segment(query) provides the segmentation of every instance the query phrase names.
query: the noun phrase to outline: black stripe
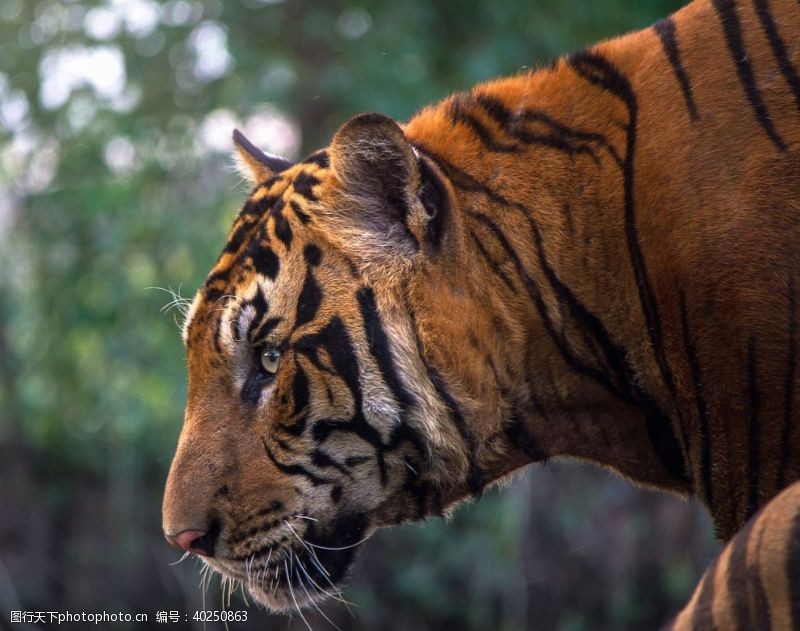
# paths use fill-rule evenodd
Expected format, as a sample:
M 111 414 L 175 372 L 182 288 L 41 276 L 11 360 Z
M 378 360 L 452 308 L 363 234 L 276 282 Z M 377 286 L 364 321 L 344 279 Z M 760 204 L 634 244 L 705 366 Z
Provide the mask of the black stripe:
M 333 468 L 348 477 L 351 477 L 351 472 L 343 465 L 335 460 L 326 453 L 318 449 L 316 449 L 311 452 L 311 460 L 313 465 L 319 468 Z
M 239 220 L 239 225 L 234 229 L 225 245 L 223 249 L 223 253 L 234 253 L 238 251 L 248 236 L 254 229 L 256 224 L 250 221 L 242 219 L 244 220 Z
M 504 153 L 512 153 L 520 150 L 520 146 L 513 144 L 505 143 L 496 139 L 483 123 L 478 120 L 473 113 L 466 110 L 469 104 L 468 96 L 462 94 L 453 98 L 447 110 L 451 118 L 453 123 L 461 123 L 469 127 L 477 136 L 486 149 L 493 152 Z
M 758 423 L 760 400 L 756 367 L 755 339 L 751 336 L 748 346 L 747 370 L 748 376 L 748 391 L 750 406 L 748 442 L 749 450 L 747 469 L 747 483 L 748 487 L 747 500 L 743 520 L 750 518 L 760 505 L 759 498 L 760 434 Z
M 578 356 L 570 346 L 566 338 L 557 331 L 538 286 L 532 277 L 528 273 L 519 256 L 504 233 L 491 219 L 479 213 L 472 212 L 468 214 L 484 225 L 489 229 L 514 265 L 518 275 L 530 298 L 541 318 L 546 330 L 562 356 L 566 364 L 576 372 L 589 376 L 614 394 L 624 399 L 624 396 L 603 371 L 582 362 Z
M 705 573 L 699 586 L 700 592 L 692 613 L 691 623 L 689 628 L 695 631 L 716 631 L 717 627 L 714 623 L 713 607 L 714 599 L 714 585 L 719 557 L 717 557 L 708 568 Z
M 603 57 L 593 52 L 584 51 L 571 57 L 570 62 L 577 73 L 589 82 L 614 95 L 625 103 L 629 117 L 627 127 L 627 145 L 623 164 L 625 232 L 629 256 L 637 287 L 640 302 L 656 362 L 674 405 L 683 438 L 683 453 L 689 453 L 685 439 L 686 433 L 682 410 L 678 398 L 674 378 L 666 358 L 663 344 L 661 319 L 638 234 L 634 189 L 634 172 L 638 117 L 638 103 L 632 87 L 628 79 Z M 685 464 L 681 464 L 686 480 L 691 472 L 685 472 Z
M 460 407 L 448 389 L 443 379 L 436 368 L 423 356 L 422 358 L 426 368 L 427 374 L 439 397 L 450 411 L 453 420 L 465 444 L 467 451 L 468 465 L 469 465 L 466 482 L 471 493 L 476 497 L 480 495 L 486 483 L 485 475 L 478 464 L 476 454 L 477 442 L 475 437 L 464 418 Z
M 315 279 L 310 267 L 308 267 L 303 286 L 298 299 L 295 322 L 295 329 L 303 325 L 312 321 L 316 316 L 322 301 L 322 294 L 319 286 Z
M 796 630 L 800 630 L 800 511 L 797 511 L 792 520 L 790 532 L 788 538 L 786 561 L 785 569 L 788 583 L 789 599 L 791 610 L 792 628 Z
M 670 474 L 683 483 L 689 483 L 689 478 L 680 457 L 680 446 L 673 432 L 670 420 L 657 408 L 648 394 L 642 389 L 637 380 L 632 380 L 625 384 L 625 392 L 616 386 L 607 376 L 606 371 L 585 363 L 570 346 L 565 337 L 557 331 L 544 303 L 539 288 L 527 272 L 519 257 L 501 230 L 486 217 L 477 213 L 470 213 L 490 228 L 515 266 L 526 290 L 538 312 L 546 329 L 568 366 L 574 370 L 591 378 L 621 400 L 633 405 L 644 407 L 648 434 L 659 457 Z M 525 206 L 511 201 L 479 181 L 467 172 L 446 161 L 426 148 L 417 146 L 428 155 L 447 173 L 454 185 L 464 190 L 481 193 L 498 204 L 518 211 L 529 223 L 533 230 L 535 225 L 530 212 Z
M 669 386 L 673 382 L 663 356 L 660 315 L 656 305 L 638 235 L 634 197 L 634 159 L 636 144 L 638 109 L 637 101 L 629 82 L 612 64 L 602 57 L 594 53 L 585 51 L 570 58 L 570 62 L 577 73 L 589 82 L 611 93 L 624 102 L 628 110 L 629 120 L 626 127 L 627 137 L 627 146 L 623 166 L 625 202 L 625 231 L 629 256 L 635 278 L 641 306 L 657 363 Z
M 792 269 L 789 273 L 788 294 L 788 315 L 787 319 L 788 337 L 787 364 L 786 375 L 784 383 L 784 415 L 781 448 L 782 452 L 780 461 L 777 488 L 783 488 L 786 482 L 787 470 L 789 464 L 791 435 L 794 422 L 794 398 L 796 371 L 797 313 L 795 290 L 796 292 L 794 272 Z
M 590 377 L 616 396 L 630 403 L 619 389 L 615 387 L 603 371 L 596 370 L 582 362 L 571 348 L 565 338 L 556 331 L 555 326 L 549 314 L 539 289 L 532 277 L 528 274 L 520 258 L 500 228 L 486 216 L 479 213 L 471 213 L 479 221 L 489 228 L 515 267 L 524 287 L 541 318 L 546 330 L 561 354 L 566 364 L 575 371 Z M 439 165 L 444 168 L 455 185 L 463 190 L 480 193 L 486 196 L 497 204 L 519 210 L 527 217 L 527 211 L 520 208 L 500 194 L 477 180 L 473 176 L 438 156 L 426 148 L 420 148 L 436 159 Z
M 757 120 L 771 140 L 780 151 L 785 151 L 787 146 L 774 127 L 766 106 L 757 87 L 751 63 L 744 46 L 739 18 L 736 12 L 735 0 L 713 0 L 713 6 L 717 12 L 723 28 L 726 42 L 737 72 L 740 82 Z
M 312 202 L 318 200 L 317 195 L 313 192 L 313 187 L 319 184 L 320 180 L 313 175 L 302 170 L 300 173 L 296 175 L 292 182 L 295 192 Z
M 412 406 L 413 400 L 396 369 L 389 340 L 384 328 L 377 306 L 373 289 L 369 287 L 365 287 L 356 292 L 370 354 L 375 359 L 384 381 L 391 391 L 393 396 L 403 410 Z
M 696 121 L 700 118 L 692 92 L 692 87 L 682 61 L 676 38 L 676 27 L 672 17 L 660 21 L 655 24 L 654 28 L 660 39 L 663 47 L 676 78 L 681 88 L 686 106 L 691 118 Z
M 760 558 L 764 534 L 767 527 L 762 526 L 759 532 L 758 541 L 756 542 L 755 557 L 752 563 L 748 564 L 747 572 L 748 584 L 748 589 L 752 597 L 751 614 L 752 622 L 751 629 L 763 629 L 767 630 L 772 629 L 769 603 L 760 570 Z M 757 518 L 753 518 L 753 522 L 755 526 Z
M 681 451 L 681 447 L 673 432 L 670 419 L 646 391 L 638 385 L 636 376 L 628 360 L 626 349 L 614 342 L 602 321 L 584 305 L 558 276 L 547 260 L 542 237 L 536 222 L 528 215 L 529 220 L 538 254 L 541 268 L 562 305 L 566 305 L 570 314 L 574 320 L 581 324 L 581 330 L 593 344 L 599 346 L 607 367 L 617 376 L 617 382 L 627 388 L 627 397 L 645 412 L 646 427 L 648 435 L 662 462 L 673 477 L 685 483 L 690 482 L 691 472 L 687 468 Z M 684 450 L 688 455 L 688 440 L 682 416 L 679 414 Z M 673 401 L 677 397 L 673 391 Z M 672 373 L 666 372 L 670 379 Z
M 419 160 L 420 175 L 422 183 L 419 198 L 427 212 L 428 218 L 426 229 L 426 239 L 436 252 L 439 248 L 447 226 L 451 212 L 449 199 L 446 188 L 440 177 L 430 165 L 426 157 Z
M 265 320 L 262 325 L 249 336 L 250 341 L 254 343 L 259 343 L 264 341 L 264 340 L 284 318 L 277 316 Z
M 308 214 L 302 210 L 300 206 L 296 200 L 291 200 L 290 203 L 291 208 L 303 224 L 309 224 L 310 218 Z
M 688 477 L 681 454 L 680 446 L 673 432 L 669 419 L 646 392 L 640 387 L 628 362 L 626 351 L 613 341 L 602 322 L 579 301 L 570 290 L 558 277 L 549 265 L 544 254 L 541 236 L 535 224 L 529 217 L 542 268 L 559 300 L 559 304 L 565 306 L 572 317 L 582 325 L 582 331 L 588 334 L 593 343 L 599 346 L 606 361 L 606 370 L 583 362 L 570 346 L 565 335 L 556 332 L 538 289 L 525 271 L 518 256 L 500 229 L 486 217 L 477 213 L 469 213 L 474 217 L 489 226 L 515 264 L 534 302 L 546 328 L 570 367 L 577 372 L 589 376 L 620 399 L 643 410 L 645 416 L 646 430 L 657 454 L 668 473 L 683 483 L 688 483 Z M 608 378 L 607 370 L 616 375 L 619 386 Z
M 238 218 L 246 221 L 250 221 L 260 219 L 274 204 L 279 199 L 275 196 L 267 194 L 257 200 L 253 200 L 251 196 L 245 203 L 239 213 Z M 253 194 L 263 188 L 269 189 L 272 184 L 270 181 L 269 183 L 264 183 L 261 187 L 257 187 Z
M 292 416 L 296 419 L 291 425 L 281 424 L 281 429 L 294 436 L 300 436 L 305 430 L 308 416 L 307 409 L 309 403 L 310 397 L 309 381 L 305 371 L 302 367 L 299 362 L 295 362 L 295 372 L 292 386 L 293 402 L 293 407 Z
M 307 244 L 304 249 L 304 258 L 307 264 L 312 267 L 316 267 L 320 265 L 322 257 L 322 253 L 319 247 L 313 244 Z
M 254 314 L 249 324 L 246 338 L 252 341 L 254 331 L 257 329 L 269 310 L 269 305 L 263 293 L 259 287 L 251 300 L 241 303 L 236 317 L 231 320 L 232 327 L 234 328 L 233 335 L 234 340 L 241 340 L 239 328 L 239 319 L 244 308 L 249 306 L 254 309 Z
M 504 233 L 491 219 L 479 213 L 469 212 L 471 216 L 486 226 L 493 234 L 509 258 L 515 265 L 517 272 L 547 331 L 566 363 L 576 372 L 590 377 L 617 397 L 629 403 L 635 403 L 610 380 L 606 372 L 584 362 L 570 345 L 566 337 L 556 330 L 555 324 L 550 315 L 539 288 L 534 280 L 527 272 L 519 256 Z
M 552 121 L 542 114 L 524 110 L 520 112 L 512 112 L 508 109 L 498 100 L 483 94 L 477 97 L 475 102 L 481 106 L 495 121 L 507 135 L 526 145 L 535 145 L 558 150 L 573 157 L 577 154 L 586 154 L 598 161 L 597 153 L 589 146 L 585 144 L 571 144 L 563 132 L 567 128 L 556 129 L 550 128 L 557 133 L 541 134 L 525 128 L 520 124 L 534 119 L 540 122 Z M 499 151 L 505 150 L 486 145 L 488 150 Z M 513 146 L 509 145 L 508 151 L 514 150 Z
M 464 419 L 459 406 L 448 390 L 443 380 L 438 372 L 428 359 L 420 337 L 415 312 L 408 299 L 408 295 L 404 293 L 405 306 L 411 320 L 418 354 L 426 368 L 427 375 L 442 402 L 448 407 L 452 418 L 460 434 L 465 445 L 469 467 L 467 474 L 467 485 L 473 495 L 477 497 L 481 492 L 486 482 L 484 473 L 477 463 L 476 452 L 477 443 L 474 435 Z
M 326 151 L 321 150 L 312 154 L 302 161 L 301 164 L 314 164 L 322 168 L 328 168 L 330 163 L 329 162 L 329 157 Z
M 754 630 L 769 629 L 769 626 L 754 626 L 750 616 L 755 613 L 749 605 L 750 599 L 749 587 L 751 586 L 753 567 L 748 564 L 747 551 L 751 533 L 755 520 L 750 520 L 747 524 L 735 537 L 729 545 L 730 549 L 729 563 L 727 570 L 727 582 L 728 592 L 732 596 L 729 600 L 730 605 L 735 622 L 735 629 L 744 630 Z
M 297 451 L 294 447 L 284 440 L 279 437 L 273 436 L 275 441 L 280 448 L 288 453 L 294 453 Z
M 251 257 L 253 266 L 256 272 L 269 278 L 274 281 L 278 274 L 280 267 L 280 261 L 278 257 L 268 245 L 258 246 L 257 244 L 249 252 L 249 256 Z
M 295 476 L 302 476 L 309 480 L 313 486 L 318 486 L 324 484 L 331 484 L 332 480 L 315 474 L 310 471 L 301 465 L 297 464 L 287 464 L 279 462 L 274 454 L 270 449 L 263 435 L 261 438 L 262 445 L 269 460 L 282 472 L 288 475 Z
M 275 206 L 271 212 L 271 216 L 273 217 L 275 234 L 285 246 L 287 250 L 290 249 L 293 237 L 293 233 L 289 223 L 283 212 L 285 205 L 282 200 L 278 202 L 281 206 Z
M 778 32 L 777 27 L 769 7 L 768 0 L 753 0 L 754 7 L 767 37 L 782 74 L 791 88 L 795 98 L 796 105 L 800 110 L 800 78 L 790 60 L 785 43 Z
M 608 141 L 605 135 L 573 128 L 557 121 L 553 118 L 540 110 L 526 108 L 510 110 L 500 99 L 488 94 L 480 93 L 475 96 L 475 102 L 484 109 L 506 133 L 522 141 L 531 142 L 547 138 L 556 143 L 555 147 L 566 151 L 571 154 L 578 153 L 586 153 L 597 159 L 596 153 L 589 147 L 585 145 L 577 147 L 570 144 L 568 140 L 575 140 L 587 143 L 595 143 L 607 150 L 617 164 L 621 167 L 622 161 L 617 151 Z M 545 136 L 532 134 L 521 127 L 522 123 L 536 123 L 544 126 L 553 134 Z
M 472 231 L 469 232 L 478 249 L 478 251 L 485 260 L 491 271 L 498 276 L 505 285 L 512 291 L 516 291 L 516 288 L 513 282 L 502 268 L 499 262 L 493 259 L 478 236 Z
M 712 477 L 711 446 L 711 438 L 705 393 L 705 389 L 695 343 L 690 333 L 685 301 L 685 294 L 682 287 L 679 292 L 680 302 L 680 311 L 684 349 L 688 362 L 694 397 L 699 421 L 700 459 L 701 476 L 704 496 L 709 509 L 713 511 L 714 497 L 714 490 Z M 687 444 L 687 454 L 689 449 Z
M 511 444 L 520 449 L 527 458 L 532 462 L 540 462 L 547 459 L 548 455 L 537 442 L 531 432 L 526 428 L 524 420 L 519 413 L 514 413 L 510 418 L 505 427 L 504 432 Z
M 379 432 L 365 420 L 363 408 L 363 399 L 360 381 L 360 371 L 351 338 L 341 318 L 335 316 L 318 332 L 305 335 L 294 342 L 295 351 L 304 355 L 319 369 L 325 372 L 331 372 L 343 380 L 351 393 L 354 411 L 350 420 L 326 419 L 316 421 L 313 426 L 313 437 L 318 443 L 322 443 L 334 432 L 352 432 L 372 445 L 375 449 L 382 484 L 386 484 L 388 480 L 384 455 L 384 445 Z M 333 371 L 329 370 L 320 361 L 318 354 L 319 349 L 326 349 Z

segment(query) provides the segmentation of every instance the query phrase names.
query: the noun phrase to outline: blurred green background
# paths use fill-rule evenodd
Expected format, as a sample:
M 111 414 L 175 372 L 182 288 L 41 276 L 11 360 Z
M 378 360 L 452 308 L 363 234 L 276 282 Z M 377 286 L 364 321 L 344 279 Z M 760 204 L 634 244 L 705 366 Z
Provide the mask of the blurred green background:
M 451 1 L 149 0 L 1 0 L 0 5 L 0 589 L 0 627 L 9 627 L 9 610 L 140 611 L 179 610 L 182 615 L 203 607 L 197 561 L 171 565 L 180 556 L 164 543 L 160 530 L 160 495 L 180 427 L 185 394 L 185 363 L 170 295 L 156 286 L 191 296 L 217 256 L 229 223 L 247 191 L 231 168 L 230 130 L 238 125 L 262 148 L 293 158 L 324 144 L 339 124 L 358 111 L 380 111 L 404 120 L 425 104 L 486 79 L 545 62 L 580 45 L 646 25 L 678 8 L 676 0 L 495 0 Z M 635 488 L 605 472 L 578 464 L 556 463 L 520 474 L 510 488 L 488 493 L 479 504 L 460 508 L 451 523 L 436 521 L 383 532 L 366 544 L 345 596 L 355 604 L 353 617 L 339 604 L 324 609 L 342 629 L 560 629 L 564 630 L 655 629 L 680 607 L 716 549 L 707 519 L 697 505 Z M 299 617 L 271 616 L 251 605 L 249 624 L 230 628 L 305 629 Z M 207 608 L 220 608 L 221 596 L 216 578 L 205 594 Z M 320 615 L 307 614 L 313 628 L 332 628 Z M 192 622 L 168 625 L 173 628 L 204 628 Z M 236 594 L 230 608 L 246 606 Z

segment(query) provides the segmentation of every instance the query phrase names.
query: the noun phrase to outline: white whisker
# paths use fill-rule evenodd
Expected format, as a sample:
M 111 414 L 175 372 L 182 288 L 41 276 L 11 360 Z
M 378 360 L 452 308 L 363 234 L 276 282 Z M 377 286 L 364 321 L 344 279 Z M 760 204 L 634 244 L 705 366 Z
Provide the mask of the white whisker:
M 252 564 L 255 555 L 251 554 L 245 561 L 245 573 L 247 580 L 248 588 L 252 589 L 252 581 L 251 572 Z
M 177 292 L 170 287 L 165 288 L 156 286 L 144 288 L 146 289 L 156 289 L 168 293 L 172 299 L 159 310 L 163 313 L 169 312 L 172 309 L 176 307 L 181 316 L 180 323 L 177 318 L 174 318 L 176 325 L 181 329 L 191 307 L 192 299 L 182 297 L 180 293 L 182 285 L 179 285 Z
M 345 600 L 340 590 L 332 581 L 329 573 L 318 558 L 315 551 L 311 548 L 309 548 L 306 541 L 298 535 L 298 534 L 288 521 L 285 520 L 284 522 L 292 533 L 310 554 L 310 559 L 321 573 L 336 594 L 336 596 L 328 594 L 322 590 L 327 595 L 343 603 L 347 608 L 349 612 L 353 615 L 349 607 L 350 603 Z M 322 588 L 317 585 L 320 590 Z
M 287 563 L 284 557 L 284 566 L 288 588 L 291 596 L 296 608 L 298 613 L 305 624 L 309 631 L 313 631 L 312 627 L 311 627 L 303 614 L 295 597 L 293 589 L 291 583 L 291 578 L 289 574 L 288 567 Z
M 342 596 L 341 591 L 334 587 L 338 595 L 330 593 L 321 587 L 310 575 L 300 560 L 298 559 L 301 568 L 305 575 L 311 583 L 318 591 L 318 592 L 323 594 L 327 597 L 337 601 L 345 605 L 352 616 L 353 614 L 349 606 L 354 604 L 346 600 Z
M 310 542 L 305 542 L 309 545 L 315 548 L 320 549 L 332 551 L 340 551 L 350 549 L 358 546 L 362 544 L 369 539 L 370 534 L 359 541 L 355 543 L 346 546 L 338 547 L 328 547 L 317 544 L 314 544 Z
M 324 613 L 311 596 L 308 591 L 299 573 L 296 572 L 300 585 L 303 589 L 307 596 L 309 601 L 312 605 L 326 621 L 327 621 L 338 631 L 342 630 Z M 297 557 L 298 566 L 302 567 L 302 561 Z
M 191 553 L 188 551 L 181 556 L 181 558 L 176 561 L 169 564 L 167 565 L 173 566 L 178 564 L 182 562 L 189 557 Z
M 294 517 L 296 517 L 310 521 L 316 522 L 320 521 L 316 518 L 311 517 L 305 515 L 295 514 Z

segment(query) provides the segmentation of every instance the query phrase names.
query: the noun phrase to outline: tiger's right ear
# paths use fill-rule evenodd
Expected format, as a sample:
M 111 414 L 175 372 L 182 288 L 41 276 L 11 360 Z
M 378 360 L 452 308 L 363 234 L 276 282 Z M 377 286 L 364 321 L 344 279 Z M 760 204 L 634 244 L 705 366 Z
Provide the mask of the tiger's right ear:
M 289 160 L 263 152 L 247 139 L 241 131 L 236 128 L 233 132 L 233 140 L 235 147 L 234 158 L 238 172 L 252 185 L 256 185 L 294 165 Z

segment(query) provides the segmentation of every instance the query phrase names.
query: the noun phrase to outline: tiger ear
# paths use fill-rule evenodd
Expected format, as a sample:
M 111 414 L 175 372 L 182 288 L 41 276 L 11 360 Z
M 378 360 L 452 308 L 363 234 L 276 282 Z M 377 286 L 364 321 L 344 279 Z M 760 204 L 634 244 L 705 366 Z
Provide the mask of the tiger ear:
M 247 139 L 241 131 L 236 128 L 233 132 L 233 140 L 235 147 L 234 159 L 238 171 L 251 185 L 256 185 L 292 166 L 292 162 L 283 158 L 263 152 Z
M 398 124 L 390 118 L 381 114 L 363 114 L 353 118 L 343 125 L 334 136 L 330 149 L 331 167 L 341 184 L 342 202 L 336 212 L 343 229 L 353 237 L 370 242 L 370 249 L 386 247 L 408 253 L 416 244 L 416 240 L 410 229 L 410 217 L 419 206 L 420 170 L 414 151 Z

